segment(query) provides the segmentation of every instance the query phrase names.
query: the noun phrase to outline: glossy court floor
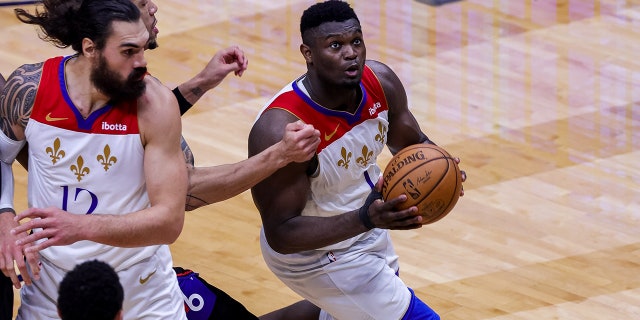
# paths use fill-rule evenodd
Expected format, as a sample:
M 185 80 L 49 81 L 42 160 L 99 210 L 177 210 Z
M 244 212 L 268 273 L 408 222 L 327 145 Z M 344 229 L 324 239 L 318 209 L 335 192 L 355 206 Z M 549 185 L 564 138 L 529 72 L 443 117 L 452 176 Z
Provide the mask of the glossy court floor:
M 400 259 L 402 279 L 445 319 L 640 319 L 640 35 L 640 1 L 604 0 L 463 0 L 436 7 L 409 0 L 350 0 L 362 22 L 368 58 L 383 61 L 395 70 L 405 86 L 413 113 L 431 139 L 462 159 L 461 167 L 468 173 L 464 196 L 449 217 L 419 230 L 392 232 Z M 147 53 L 150 71 L 171 88 L 199 72 L 216 50 L 238 43 L 250 58 L 249 69 L 242 78 L 230 77 L 183 117 L 183 134 L 194 150 L 197 166 L 218 165 L 243 160 L 247 155 L 247 137 L 253 120 L 261 106 L 285 84 L 306 71 L 300 52 L 299 18 L 303 10 L 316 1 L 231 1 L 157 0 L 161 48 Z M 262 260 L 257 239 L 261 221 L 248 191 L 230 200 L 187 213 L 184 231 L 172 248 L 176 265 L 192 269 L 245 304 L 253 313 L 262 314 L 301 299 L 272 275 Z M 38 62 L 50 56 L 70 53 L 40 41 L 32 27 L 18 23 L 10 6 L 0 8 L 0 73 L 6 75 L 23 63 Z M 26 208 L 26 172 L 15 165 L 17 186 L 16 201 L 19 210 Z M 378 161 L 383 167 L 390 156 L 387 151 Z

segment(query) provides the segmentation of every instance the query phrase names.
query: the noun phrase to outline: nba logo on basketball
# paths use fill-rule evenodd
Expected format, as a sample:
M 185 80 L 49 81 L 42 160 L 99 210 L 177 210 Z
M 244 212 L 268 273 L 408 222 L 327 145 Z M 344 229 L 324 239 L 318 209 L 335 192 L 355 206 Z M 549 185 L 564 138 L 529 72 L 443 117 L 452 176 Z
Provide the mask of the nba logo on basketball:
M 397 210 L 404 210 L 413 206 L 417 207 L 419 213 L 422 217 L 422 224 L 432 223 L 442 218 L 452 210 L 459 198 L 462 186 L 462 175 L 454 158 L 442 148 L 431 144 L 416 144 L 407 147 L 397 152 L 387 165 L 383 174 L 383 185 L 381 191 L 385 201 L 396 198 L 405 193 L 407 199 L 396 206 Z

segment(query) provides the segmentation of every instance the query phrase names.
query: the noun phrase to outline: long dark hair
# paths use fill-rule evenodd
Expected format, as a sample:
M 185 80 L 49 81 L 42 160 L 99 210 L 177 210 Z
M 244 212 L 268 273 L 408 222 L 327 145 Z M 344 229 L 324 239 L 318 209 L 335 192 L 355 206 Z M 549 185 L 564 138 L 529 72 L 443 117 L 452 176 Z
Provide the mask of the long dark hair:
M 82 52 L 82 39 L 87 38 L 93 41 L 99 50 L 103 48 L 112 30 L 111 23 L 115 21 L 136 22 L 140 17 L 140 13 L 137 7 L 129 0 L 44 0 L 42 10 L 36 8 L 34 15 L 23 9 L 15 9 L 15 15 L 21 22 L 40 26 L 40 38 L 51 43 L 60 48 L 72 47 L 76 52 Z

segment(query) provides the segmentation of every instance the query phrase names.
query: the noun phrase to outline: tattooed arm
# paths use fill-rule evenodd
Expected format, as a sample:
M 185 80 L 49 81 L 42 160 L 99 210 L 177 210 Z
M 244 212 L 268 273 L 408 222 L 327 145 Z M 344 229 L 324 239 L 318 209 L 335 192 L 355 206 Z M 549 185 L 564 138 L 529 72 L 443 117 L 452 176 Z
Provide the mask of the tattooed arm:
M 17 156 L 16 159 L 22 166 L 26 171 L 28 168 L 28 158 L 27 145 L 25 144 L 24 146 Z M 0 93 L 1 93 L 6 82 L 5 78 L 0 73 Z M 0 212 L 5 209 L 3 207 L 0 211 Z
M 31 284 L 31 278 L 27 272 L 26 264 L 30 265 L 34 279 L 38 278 L 39 269 L 38 264 L 38 253 L 23 254 L 23 246 L 16 246 L 16 240 L 27 236 L 27 234 L 11 234 L 10 230 L 19 224 L 14 219 L 15 212 L 13 208 L 13 177 L 12 164 L 24 144 L 25 136 L 24 131 L 32 110 L 42 70 L 43 63 L 23 65 L 10 75 L 0 93 L 0 174 L 0 232 L 0 269 L 4 275 L 10 278 L 16 288 L 21 288 L 14 266 L 14 261 L 26 284 Z
M 42 71 L 43 63 L 23 65 L 11 74 L 7 80 L 0 97 L 0 128 L 5 135 L 15 141 L 20 141 L 25 139 L 24 134 L 24 130 L 29 119 L 32 110 Z

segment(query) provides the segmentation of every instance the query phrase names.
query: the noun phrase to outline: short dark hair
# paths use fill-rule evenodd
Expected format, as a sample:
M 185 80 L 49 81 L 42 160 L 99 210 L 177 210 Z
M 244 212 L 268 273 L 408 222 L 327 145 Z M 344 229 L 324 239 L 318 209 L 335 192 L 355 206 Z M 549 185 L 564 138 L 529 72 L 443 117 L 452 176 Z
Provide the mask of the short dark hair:
M 131 0 L 43 0 L 43 12 L 36 8 L 35 14 L 31 14 L 23 9 L 15 9 L 15 15 L 21 22 L 40 26 L 40 38 L 51 43 L 60 48 L 72 47 L 76 52 L 82 52 L 82 39 L 87 38 L 96 43 L 97 49 L 102 49 L 106 43 L 106 39 L 112 33 L 112 21 L 136 22 L 140 17 L 140 11 Z
M 97 260 L 90 260 L 77 265 L 72 271 L 66 274 L 60 284 L 57 305 L 60 315 L 63 320 L 80 320 L 84 319 L 107 320 L 113 320 L 123 306 L 124 293 L 117 274 L 111 266 L 104 262 Z
M 326 22 L 341 22 L 354 19 L 360 22 L 356 14 L 349 4 L 346 2 L 338 0 L 330 0 L 324 2 L 316 3 L 305 10 L 302 15 L 300 23 L 300 29 L 301 35 L 304 41 L 304 35 L 307 30 L 317 27 Z

